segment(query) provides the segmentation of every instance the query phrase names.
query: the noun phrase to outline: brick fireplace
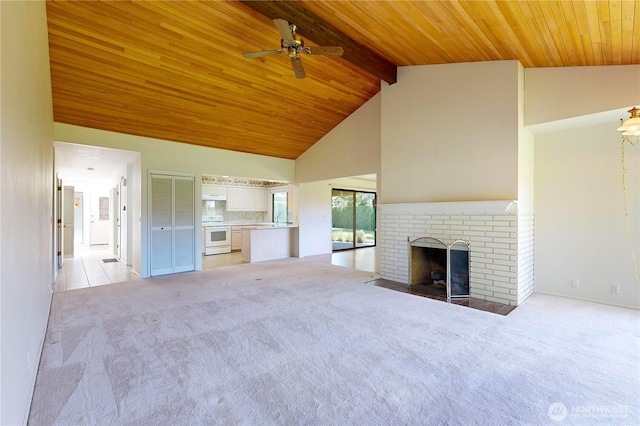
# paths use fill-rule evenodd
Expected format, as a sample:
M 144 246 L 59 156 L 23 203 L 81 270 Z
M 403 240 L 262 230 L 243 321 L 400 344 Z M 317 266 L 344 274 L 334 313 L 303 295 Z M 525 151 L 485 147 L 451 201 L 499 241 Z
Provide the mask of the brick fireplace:
M 378 206 L 379 222 L 377 236 L 381 276 L 387 279 L 411 285 L 410 267 L 411 249 L 407 241 L 424 237 L 437 239 L 448 245 L 459 239 L 469 243 L 469 289 L 471 297 L 513 305 L 518 305 L 533 292 L 533 232 L 534 218 L 533 213 L 519 212 L 515 201 L 478 201 L 470 202 L 396 204 L 383 204 Z

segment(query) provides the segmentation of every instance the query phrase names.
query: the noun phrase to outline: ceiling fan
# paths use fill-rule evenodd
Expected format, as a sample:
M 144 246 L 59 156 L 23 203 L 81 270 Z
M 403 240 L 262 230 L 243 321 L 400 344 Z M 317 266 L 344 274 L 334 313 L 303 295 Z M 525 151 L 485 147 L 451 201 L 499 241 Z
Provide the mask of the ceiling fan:
M 344 51 L 342 47 L 336 46 L 305 46 L 302 38 L 296 34 L 297 26 L 283 19 L 274 19 L 273 21 L 281 36 L 281 48 L 276 50 L 271 50 L 243 53 L 244 58 L 253 58 L 284 53 L 288 53 L 294 72 L 296 78 L 300 79 L 307 77 L 299 55 L 303 53 L 307 54 L 335 56 L 341 56 Z

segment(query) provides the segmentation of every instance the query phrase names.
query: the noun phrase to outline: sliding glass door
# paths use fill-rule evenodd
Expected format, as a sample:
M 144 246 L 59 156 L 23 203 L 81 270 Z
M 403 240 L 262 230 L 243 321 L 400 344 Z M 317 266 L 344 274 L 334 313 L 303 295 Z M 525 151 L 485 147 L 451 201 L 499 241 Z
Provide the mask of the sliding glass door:
M 332 189 L 332 243 L 334 251 L 354 248 L 375 246 L 376 215 L 375 211 L 376 201 L 376 194 L 371 192 L 367 192 L 348 190 Z

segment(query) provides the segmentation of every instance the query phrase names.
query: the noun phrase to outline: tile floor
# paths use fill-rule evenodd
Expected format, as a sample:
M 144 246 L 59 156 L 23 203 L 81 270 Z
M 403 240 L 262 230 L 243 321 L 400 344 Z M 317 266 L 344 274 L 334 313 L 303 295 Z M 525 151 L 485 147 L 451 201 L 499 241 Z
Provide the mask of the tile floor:
M 64 259 L 63 267 L 58 269 L 56 282 L 54 286 L 54 292 L 111 284 L 117 282 L 128 281 L 140 279 L 132 270 L 120 261 L 104 263 L 104 259 L 112 259 L 116 257 L 109 250 L 108 245 L 100 245 L 88 246 L 76 245 L 75 250 L 75 257 Z
M 230 253 L 205 256 L 202 256 L 202 268 L 203 270 L 226 266 L 230 266 L 245 263 L 242 259 L 242 251 L 235 251 Z

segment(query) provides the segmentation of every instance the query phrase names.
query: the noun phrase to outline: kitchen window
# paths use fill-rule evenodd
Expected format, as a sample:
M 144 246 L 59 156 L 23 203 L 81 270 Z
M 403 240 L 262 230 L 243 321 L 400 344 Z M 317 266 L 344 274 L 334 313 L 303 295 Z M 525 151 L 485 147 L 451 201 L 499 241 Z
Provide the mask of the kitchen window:
M 277 223 L 286 223 L 290 222 L 288 219 L 288 191 L 282 191 L 278 192 L 272 192 L 272 222 Z

